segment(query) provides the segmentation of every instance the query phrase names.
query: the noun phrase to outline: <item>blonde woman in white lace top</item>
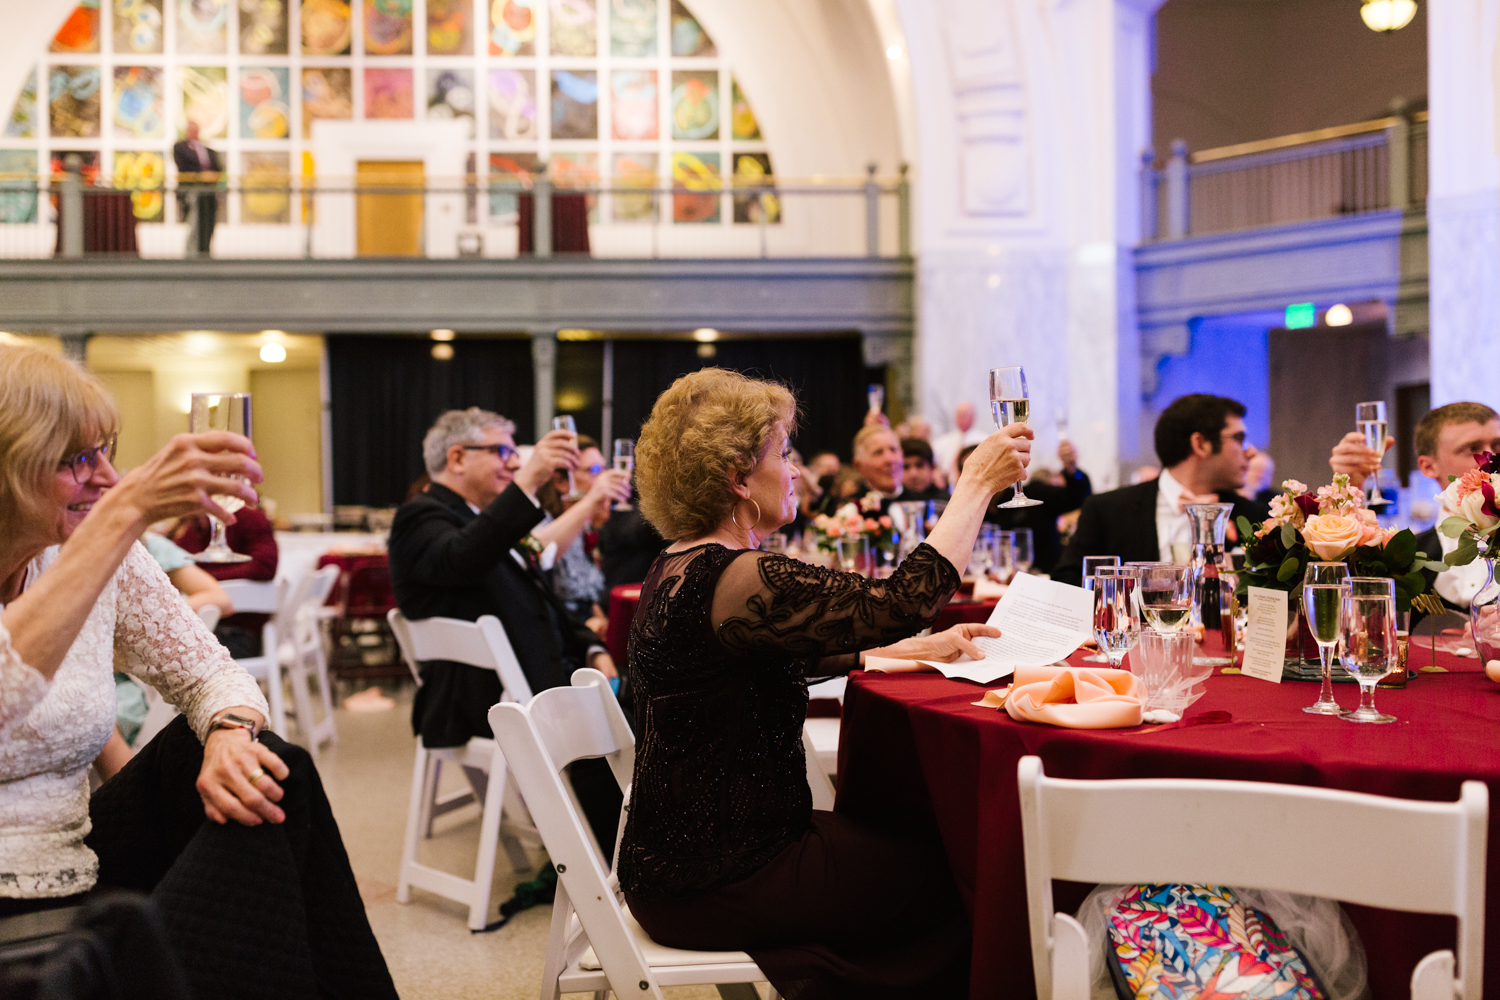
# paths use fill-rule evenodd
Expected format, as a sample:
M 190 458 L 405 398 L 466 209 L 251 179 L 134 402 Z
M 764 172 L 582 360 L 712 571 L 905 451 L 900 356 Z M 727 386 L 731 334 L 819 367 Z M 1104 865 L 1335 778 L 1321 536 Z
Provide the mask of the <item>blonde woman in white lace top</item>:
M 83 840 L 90 831 L 88 768 L 111 734 L 115 711 L 113 669 L 139 676 L 183 712 L 205 749 L 197 786 L 207 817 L 218 822 L 279 822 L 285 764 L 242 726 L 261 726 L 267 709 L 260 690 L 196 617 L 137 540 L 150 522 L 201 510 L 223 516 L 210 494 L 238 494 L 253 502 L 252 488 L 227 476 L 261 477 L 248 440 L 231 434 L 183 436 L 122 480 L 109 464 L 118 421 L 114 403 L 99 383 L 62 359 L 35 348 L 0 345 L 0 902 L 73 896 L 94 886 L 98 862 Z

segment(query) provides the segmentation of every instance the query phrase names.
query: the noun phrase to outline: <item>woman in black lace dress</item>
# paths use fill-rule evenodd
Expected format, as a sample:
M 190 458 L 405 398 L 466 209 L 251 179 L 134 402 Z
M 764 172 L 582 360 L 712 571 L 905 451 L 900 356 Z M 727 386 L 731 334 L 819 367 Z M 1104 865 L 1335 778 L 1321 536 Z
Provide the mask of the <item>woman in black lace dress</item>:
M 834 813 L 812 811 L 801 733 L 807 711 L 807 678 L 845 674 L 875 649 L 892 656 L 950 659 L 974 649 L 971 636 L 998 634 L 986 625 L 969 625 L 918 639 L 956 590 L 990 498 L 1025 474 L 1031 431 L 1018 424 L 990 436 L 976 451 L 938 526 L 888 580 L 869 580 L 756 550 L 763 537 L 795 517 L 797 467 L 786 458 L 797 404 L 785 387 L 712 368 L 683 377 L 659 398 L 637 444 L 637 478 L 642 512 L 671 543 L 645 579 L 630 636 L 629 673 L 636 692 L 637 752 L 632 801 L 619 859 L 620 882 L 632 913 L 657 942 L 687 949 L 748 951 L 788 1000 L 854 997 L 961 998 L 967 991 L 970 931 L 944 856 Z

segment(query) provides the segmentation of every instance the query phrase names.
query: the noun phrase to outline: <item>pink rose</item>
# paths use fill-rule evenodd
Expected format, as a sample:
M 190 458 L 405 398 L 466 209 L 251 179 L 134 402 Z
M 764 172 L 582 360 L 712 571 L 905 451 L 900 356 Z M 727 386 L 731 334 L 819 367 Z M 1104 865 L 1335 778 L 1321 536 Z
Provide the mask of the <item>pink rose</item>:
M 823 531 L 829 538 L 839 538 L 843 533 L 843 527 L 837 523 L 829 524 Z
M 882 528 L 889 529 L 893 526 L 893 522 L 890 516 L 882 515 L 879 519 L 879 523 Z
M 1358 518 L 1337 514 L 1322 514 L 1308 517 L 1302 531 L 1303 538 L 1310 549 L 1321 559 L 1327 561 L 1336 560 L 1361 542 L 1365 526 Z
M 874 519 L 865 519 L 863 523 L 863 530 L 866 532 L 876 532 L 879 527 Z

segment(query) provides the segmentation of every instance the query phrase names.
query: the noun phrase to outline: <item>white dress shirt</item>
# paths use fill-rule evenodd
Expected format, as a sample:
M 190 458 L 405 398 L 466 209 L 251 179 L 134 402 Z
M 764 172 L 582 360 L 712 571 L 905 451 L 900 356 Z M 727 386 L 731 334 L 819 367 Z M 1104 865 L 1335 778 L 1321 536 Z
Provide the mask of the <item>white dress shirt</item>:
M 1173 562 L 1172 548 L 1174 544 L 1191 546 L 1192 540 L 1191 520 L 1185 511 L 1179 510 L 1179 503 L 1186 489 L 1169 471 L 1164 469 L 1157 478 L 1158 490 L 1155 517 L 1159 548 L 1159 559 L 1164 562 Z

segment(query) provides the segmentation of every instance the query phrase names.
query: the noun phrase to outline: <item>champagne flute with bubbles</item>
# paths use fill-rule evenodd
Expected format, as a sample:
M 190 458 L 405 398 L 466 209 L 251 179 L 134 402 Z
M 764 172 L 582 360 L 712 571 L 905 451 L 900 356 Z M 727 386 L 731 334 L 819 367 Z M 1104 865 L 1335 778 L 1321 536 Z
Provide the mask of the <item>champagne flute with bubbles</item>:
M 613 469 L 633 474 L 635 441 L 631 439 L 615 439 L 613 443 Z M 612 504 L 612 510 L 621 511 L 632 509 L 631 504 L 627 501 Z
M 1357 429 L 1364 435 L 1366 445 L 1383 458 L 1385 450 L 1388 427 L 1385 405 L 1384 401 L 1359 402 L 1356 407 L 1356 417 Z M 1367 499 L 1366 506 L 1371 507 L 1383 506 L 1390 503 L 1382 494 L 1380 488 L 1380 469 L 1377 465 L 1370 495 Z
M 575 419 L 570 415 L 556 416 L 552 422 L 552 429 L 564 431 L 570 435 L 576 447 L 578 437 Z M 570 500 L 575 500 L 583 496 L 576 488 L 573 471 L 567 470 L 568 493 L 563 499 Z
M 1318 646 L 1321 663 L 1322 684 L 1318 701 L 1302 710 L 1314 714 L 1339 715 L 1343 711 L 1333 697 L 1331 673 L 1331 660 L 1333 649 L 1339 640 L 1343 611 L 1342 599 L 1349 576 L 1347 564 L 1340 562 L 1309 562 L 1305 572 L 1302 597 L 1304 614 L 1309 630 Z
M 189 433 L 199 434 L 211 431 L 228 431 L 248 437 L 252 436 L 251 393 L 194 393 L 191 397 L 189 420 Z M 216 517 L 210 517 L 212 532 L 209 546 L 195 557 L 196 562 L 212 564 L 224 564 L 250 561 L 250 557 L 233 551 L 227 546 L 225 524 Z M 212 499 L 225 511 L 232 514 L 244 507 L 245 501 L 239 496 L 213 495 Z
M 990 395 L 993 418 L 998 429 L 1013 423 L 1026 423 L 1030 414 L 1030 405 L 1024 371 L 1020 366 L 994 368 L 990 372 Z M 1014 496 L 999 507 L 1010 508 L 1038 506 L 1041 502 L 1025 496 L 1022 482 L 1018 481 L 1014 488 Z

